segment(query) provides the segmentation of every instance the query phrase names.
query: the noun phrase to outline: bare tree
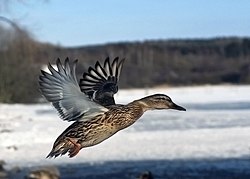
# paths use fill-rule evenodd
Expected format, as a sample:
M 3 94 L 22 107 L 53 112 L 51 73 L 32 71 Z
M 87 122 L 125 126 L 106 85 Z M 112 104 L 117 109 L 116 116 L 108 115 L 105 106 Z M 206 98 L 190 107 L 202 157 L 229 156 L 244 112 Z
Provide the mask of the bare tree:
M 16 102 L 30 102 L 34 101 L 34 97 L 37 96 L 37 90 L 33 87 L 37 85 L 36 84 L 38 69 L 34 65 L 34 57 L 37 50 L 37 43 L 30 36 L 28 32 L 21 28 L 14 22 L 5 17 L 0 16 L 0 21 L 4 22 L 10 25 L 9 29 L 2 28 L 3 33 L 0 34 L 5 34 L 11 31 L 12 33 L 12 38 L 7 41 L 8 43 L 4 44 L 5 48 L 0 49 L 0 63 L 1 61 L 0 70 L 0 102 L 9 102 L 7 103 Z

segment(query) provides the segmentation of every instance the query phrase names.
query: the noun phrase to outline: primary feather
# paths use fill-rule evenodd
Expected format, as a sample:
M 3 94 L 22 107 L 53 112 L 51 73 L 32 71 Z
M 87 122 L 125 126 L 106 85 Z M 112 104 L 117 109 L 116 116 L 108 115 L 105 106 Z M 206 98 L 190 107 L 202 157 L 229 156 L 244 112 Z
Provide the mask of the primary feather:
M 113 60 L 112 64 L 109 58 L 106 58 L 104 62 L 103 66 L 97 61 L 94 67 L 89 67 L 88 72 L 84 73 L 79 85 L 80 85 L 81 91 L 88 95 L 89 97 L 98 103 L 104 106 L 114 105 L 115 104 L 114 95 L 118 90 L 118 83 L 121 70 L 123 65 L 124 59 L 119 60 L 118 56 Z
M 76 66 L 77 60 L 74 61 L 72 69 L 69 64 L 69 59 L 67 58 L 63 66 L 58 58 L 56 64 L 58 70 L 55 70 L 49 63 L 48 68 L 50 73 L 45 72 L 41 70 L 42 74 L 39 79 L 40 89 L 45 98 L 50 102 L 51 102 L 58 112 L 60 117 L 64 120 L 70 121 L 81 120 L 88 120 L 95 116 L 99 114 L 103 114 L 108 109 L 92 101 L 83 93 L 81 91 L 79 87 L 75 73 Z

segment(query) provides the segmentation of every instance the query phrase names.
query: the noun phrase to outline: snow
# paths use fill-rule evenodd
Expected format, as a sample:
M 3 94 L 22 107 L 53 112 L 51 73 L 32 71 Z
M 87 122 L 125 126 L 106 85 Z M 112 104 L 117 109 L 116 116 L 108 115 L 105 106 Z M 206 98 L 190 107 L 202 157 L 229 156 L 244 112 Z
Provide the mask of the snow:
M 173 87 L 151 88 L 144 90 L 140 89 L 122 90 L 119 91 L 117 96 L 116 97 L 117 101 L 128 102 L 128 100 L 144 97 L 146 95 L 148 95 L 156 93 L 161 93 L 169 95 L 173 100 L 177 102 L 192 103 L 196 103 L 203 104 L 201 103 L 222 102 L 237 102 L 239 101 L 244 102 L 248 102 L 250 101 L 250 97 L 249 90 L 250 89 L 249 85 L 241 85 L 237 86 L 225 85 L 216 86 L 206 85 L 206 86 L 184 87 Z
M 152 111 L 148 112 L 132 126 L 124 130 L 119 132 L 107 140 L 98 145 L 88 148 L 83 148 L 76 157 L 72 158 L 65 156 L 54 159 L 45 159 L 50 150 L 55 140 L 70 123 L 65 121 L 60 120 L 55 111 L 50 104 L 42 104 L 28 105 L 18 104 L 14 105 L 0 104 L 0 159 L 5 160 L 8 167 L 19 166 L 49 165 L 67 163 L 94 162 L 141 160 L 158 160 L 162 159 L 166 160 L 183 159 L 211 159 L 244 158 L 249 157 L 250 152 L 249 148 L 250 128 L 250 97 L 249 93 L 250 89 L 250 85 L 236 86 L 229 86 L 205 86 L 191 87 L 159 88 L 143 90 L 139 89 L 127 90 L 120 90 L 116 97 L 118 103 L 126 103 L 147 95 L 158 93 L 163 93 L 169 95 L 177 104 L 187 108 L 186 112 L 170 110 Z

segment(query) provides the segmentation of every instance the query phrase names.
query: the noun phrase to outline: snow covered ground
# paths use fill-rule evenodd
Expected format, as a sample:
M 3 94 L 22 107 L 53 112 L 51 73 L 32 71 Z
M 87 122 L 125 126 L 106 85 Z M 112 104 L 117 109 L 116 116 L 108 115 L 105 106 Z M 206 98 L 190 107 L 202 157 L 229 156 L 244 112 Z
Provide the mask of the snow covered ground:
M 152 111 L 145 113 L 143 117 L 131 127 L 119 132 L 109 139 L 98 145 L 88 148 L 82 149 L 76 157 L 70 159 L 66 156 L 54 159 L 44 159 L 50 151 L 54 141 L 60 134 L 70 123 L 60 120 L 55 111 L 50 104 L 22 105 L 20 104 L 14 105 L 0 104 L 0 160 L 6 160 L 8 169 L 14 166 L 27 166 L 63 164 L 92 163 L 96 163 L 112 161 L 169 160 L 191 160 L 220 159 L 245 158 L 250 158 L 250 85 L 245 86 L 209 86 L 189 87 L 167 88 L 159 88 L 144 90 L 122 90 L 116 95 L 117 103 L 126 103 L 149 94 L 162 93 L 169 95 L 174 102 L 186 108 L 186 112 L 170 110 Z

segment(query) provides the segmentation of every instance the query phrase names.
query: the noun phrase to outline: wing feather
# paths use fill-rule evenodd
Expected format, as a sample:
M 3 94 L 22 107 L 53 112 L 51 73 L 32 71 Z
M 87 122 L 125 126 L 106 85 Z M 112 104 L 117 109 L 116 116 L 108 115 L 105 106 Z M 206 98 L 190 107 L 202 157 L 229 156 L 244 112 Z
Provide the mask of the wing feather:
M 119 61 L 118 57 L 115 58 L 111 64 L 110 61 L 109 57 L 107 57 L 104 62 L 103 66 L 97 61 L 94 67 L 89 67 L 88 72 L 83 74 L 83 78 L 81 79 L 80 80 L 80 84 L 81 91 L 88 95 L 90 98 L 94 100 L 100 104 L 104 106 L 112 105 L 116 103 L 115 102 L 113 96 L 118 90 L 118 83 L 121 70 L 123 65 L 124 59 L 123 59 Z
M 75 72 L 77 61 L 78 60 L 74 61 L 72 69 L 70 66 L 69 60 L 67 57 L 63 66 L 58 58 L 56 63 L 58 71 L 54 69 L 51 64 L 48 64 L 49 73 L 42 71 L 40 72 L 42 73 L 39 78 L 40 89 L 44 97 L 50 102 L 51 102 L 58 112 L 60 117 L 64 120 L 70 121 L 81 120 L 88 120 L 97 115 L 102 114 L 109 109 L 92 101 L 83 93 L 81 91 L 78 84 Z

